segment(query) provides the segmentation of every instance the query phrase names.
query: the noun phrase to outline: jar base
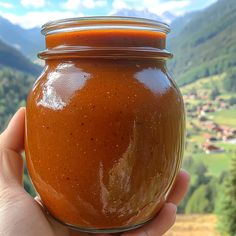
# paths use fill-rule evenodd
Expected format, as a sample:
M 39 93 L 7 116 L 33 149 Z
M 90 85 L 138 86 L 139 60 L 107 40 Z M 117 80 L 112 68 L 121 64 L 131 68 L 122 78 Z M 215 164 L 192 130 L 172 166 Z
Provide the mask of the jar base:
M 78 232 L 94 234 L 105 233 L 120 233 L 136 229 L 141 227 L 147 223 L 151 221 L 151 219 L 149 219 L 141 223 L 134 225 L 130 226 L 126 226 L 117 228 L 100 228 L 102 229 L 96 228 L 84 228 L 72 225 L 68 223 L 63 222 L 52 215 L 53 214 L 48 213 L 50 216 L 58 222 L 71 229 Z

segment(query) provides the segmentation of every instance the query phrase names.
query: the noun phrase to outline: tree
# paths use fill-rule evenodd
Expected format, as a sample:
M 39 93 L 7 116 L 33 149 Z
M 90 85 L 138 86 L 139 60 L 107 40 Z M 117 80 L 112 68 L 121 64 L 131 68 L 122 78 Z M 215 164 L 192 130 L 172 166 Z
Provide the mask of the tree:
M 2 68 L 0 65 L 0 132 L 2 131 L 8 122 L 11 116 L 14 114 L 18 107 L 25 104 L 25 100 L 29 91 L 33 84 L 35 80 L 33 76 L 10 68 L 4 67 Z
M 185 211 L 187 214 L 194 213 L 210 213 L 214 212 L 215 208 L 216 199 L 218 194 L 217 194 L 219 187 L 218 183 L 218 179 L 212 177 L 209 182 L 205 184 L 197 185 L 197 186 L 188 201 L 186 205 L 186 207 Z
M 231 106 L 236 105 L 236 97 L 231 97 L 228 102 L 229 102 L 229 106 L 230 104 Z
M 203 194 L 201 193 L 195 193 L 197 190 L 201 192 L 202 191 L 197 189 L 202 185 L 206 186 L 211 182 L 211 178 L 208 174 L 208 170 L 206 165 L 201 161 L 194 161 L 194 159 L 190 156 L 188 156 L 184 161 L 184 168 L 191 172 L 192 174 L 192 183 L 187 194 L 181 203 L 178 208 L 178 213 L 184 213 L 186 212 L 187 204 L 188 204 L 194 193 L 198 196 L 194 197 L 195 199 L 199 199 L 199 195 Z M 214 207 L 214 200 L 213 202 L 211 196 L 213 195 L 212 192 L 214 191 L 208 191 L 205 195 L 206 200 L 207 204 L 211 205 L 210 208 L 211 209 L 215 208 Z M 213 205 L 209 203 L 209 198 L 211 202 L 212 201 Z M 197 200 L 191 200 L 191 201 L 195 202 Z M 204 207 L 201 207 L 201 209 L 204 209 Z M 190 212 L 191 211 L 192 211 L 192 206 L 191 208 Z M 193 209 L 194 212 L 196 210 L 194 209 Z M 205 211 L 206 210 L 201 210 L 201 211 Z
M 210 180 L 210 177 L 206 174 L 208 173 L 208 169 L 206 165 L 202 162 L 196 162 L 196 163 L 194 167 L 194 171 L 197 176 L 196 182 L 195 185 L 197 187 L 204 184 L 208 184 Z
M 226 77 L 223 82 L 223 86 L 226 91 L 229 92 L 236 92 L 236 68 L 234 67 L 232 68 L 230 68 L 227 73 Z
M 210 95 L 210 99 L 213 100 L 218 96 L 220 95 L 220 92 L 217 86 L 216 87 L 215 85 L 211 91 Z
M 192 156 L 186 156 L 183 161 L 183 166 L 185 169 L 190 170 L 192 167 L 194 163 L 194 160 Z
M 231 168 L 228 176 L 225 182 L 224 193 L 224 197 L 222 203 L 221 211 L 219 217 L 220 221 L 219 226 L 220 224 L 220 229 L 222 233 L 226 233 L 230 236 L 235 236 L 236 234 L 236 159 L 235 157 L 232 161 Z
M 207 185 L 200 185 L 193 193 L 188 202 L 186 206 L 185 213 L 189 214 L 196 213 L 204 213 L 209 212 L 208 207 L 210 203 L 208 199 L 207 198 Z
M 10 68 L 0 66 L 0 134 L 8 122 L 19 106 L 25 105 L 25 100 L 29 91 L 33 84 L 35 79 L 32 75 L 21 72 Z M 35 193 L 25 169 L 24 178 L 24 187 L 31 195 L 35 196 Z

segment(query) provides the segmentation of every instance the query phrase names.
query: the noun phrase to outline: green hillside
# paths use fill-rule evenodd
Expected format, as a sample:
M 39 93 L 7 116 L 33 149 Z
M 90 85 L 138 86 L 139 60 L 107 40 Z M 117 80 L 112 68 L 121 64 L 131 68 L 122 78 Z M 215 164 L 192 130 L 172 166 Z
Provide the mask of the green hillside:
M 178 34 L 170 38 L 169 42 L 169 46 L 175 57 L 170 62 L 170 68 L 174 74 L 178 84 L 183 85 L 190 83 L 201 78 L 216 74 L 220 74 L 226 71 L 231 67 L 236 66 L 236 4 L 235 0 L 219 0 L 215 4 L 204 10 L 187 18 L 188 22 L 187 24 L 175 22 L 171 25 L 180 27 Z M 181 29 L 180 24 L 184 24 Z
M 38 52 L 43 50 L 44 48 L 44 38 L 40 33 L 40 28 L 24 29 L 18 25 L 12 23 L 8 20 L 0 16 L 0 38 L 1 38 L 3 42 L 8 43 L 6 44 L 17 46 L 17 47 L 21 53 L 22 53 L 29 58 L 33 59 L 37 59 L 36 58 Z
M 227 73 L 222 74 L 200 79 L 192 83 L 182 87 L 181 91 L 185 98 L 187 117 L 187 147 L 185 151 L 185 156 L 186 160 L 190 156 L 194 158 L 194 160 L 204 162 L 208 168 L 209 174 L 214 176 L 218 176 L 229 167 L 231 158 L 235 156 L 236 147 L 234 142 L 226 141 L 219 139 L 213 142 L 213 144 L 225 150 L 221 153 L 211 153 L 207 154 L 203 149 L 202 146 L 207 140 L 206 133 L 213 137 L 217 137 L 217 134 L 213 131 L 204 126 L 204 123 L 210 123 L 211 121 L 221 126 L 227 126 L 233 129 L 236 129 L 236 93 L 226 91 L 223 85 L 227 77 Z M 203 107 L 207 104 L 212 104 L 213 111 L 205 114 L 206 121 L 204 122 L 200 120 L 199 108 Z M 215 99 L 211 99 L 213 85 L 219 87 L 219 93 Z M 198 94 L 192 97 L 189 94 Z M 222 104 L 226 106 L 221 107 Z
M 39 75 L 42 70 L 40 66 L 33 64 L 29 59 L 22 55 L 19 51 L 12 47 L 0 41 L 0 132 L 2 131 L 12 114 L 14 114 L 17 108 L 17 107 L 25 105 L 25 100 L 27 96 L 29 90 L 37 76 Z
M 6 44 L 0 40 L 0 67 L 8 67 L 24 72 L 37 76 L 41 72 L 42 68 L 39 66 L 34 64 L 20 52 L 16 49 Z
M 0 41 L 0 132 L 4 128 L 9 119 L 19 106 L 23 106 L 29 90 L 37 76 L 38 76 L 43 69 L 39 66 L 34 64 L 17 50 L 14 48 Z
M 176 38 L 181 32 L 189 23 L 195 15 L 196 15 L 200 12 L 189 12 L 191 13 L 186 13 L 185 15 L 177 17 L 171 24 L 171 31 L 168 36 L 167 40 L 171 40 L 172 38 Z
M 18 107 L 26 105 L 25 104 L 25 100 L 27 96 L 29 90 L 32 86 L 35 79 L 32 75 L 6 67 L 0 67 L 0 132 L 1 132 L 10 118 L 15 112 Z
M 232 160 L 236 155 L 236 59 L 236 2 L 232 0 L 227 1 L 221 0 L 220 0 L 205 10 L 179 18 L 171 25 L 175 27 L 169 41 L 170 49 L 174 54 L 174 59 L 170 61 L 169 66 L 175 76 L 177 83 L 181 86 L 181 90 L 184 96 L 187 116 L 187 128 L 186 147 L 184 155 L 183 167 L 191 173 L 191 185 L 187 196 L 181 204 L 179 211 L 183 213 L 212 213 L 217 211 L 217 208 L 220 204 L 222 186 L 227 175 Z
M 186 128 L 187 133 L 186 138 L 186 146 L 184 155 L 183 168 L 189 171 L 191 175 L 191 183 L 189 193 L 178 210 L 182 213 L 211 213 L 216 212 L 220 202 L 223 182 L 227 175 L 232 160 L 236 155 L 236 93 L 230 90 L 227 85 L 229 78 L 234 78 L 226 72 L 221 74 L 202 78 L 181 87 L 181 91 L 184 97 L 187 117 Z M 236 80 L 232 80 L 235 84 Z

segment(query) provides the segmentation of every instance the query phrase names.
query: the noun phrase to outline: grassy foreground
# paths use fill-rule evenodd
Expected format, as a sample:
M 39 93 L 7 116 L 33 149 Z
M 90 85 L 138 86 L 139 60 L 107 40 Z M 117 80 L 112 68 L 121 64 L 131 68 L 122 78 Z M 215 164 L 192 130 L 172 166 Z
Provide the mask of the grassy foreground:
M 215 229 L 217 219 L 215 215 L 209 215 L 203 214 L 205 215 L 179 215 L 178 214 L 177 219 L 175 224 L 169 232 L 164 235 L 165 236 L 220 236 Z

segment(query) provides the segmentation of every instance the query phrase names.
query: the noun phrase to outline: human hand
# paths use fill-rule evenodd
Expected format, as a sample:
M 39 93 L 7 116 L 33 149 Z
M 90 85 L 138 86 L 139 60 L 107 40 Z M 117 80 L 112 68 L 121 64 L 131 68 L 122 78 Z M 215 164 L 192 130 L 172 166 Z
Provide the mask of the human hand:
M 15 115 L 10 122 L 7 128 L 0 136 L 0 236 L 81 236 L 90 235 L 88 234 L 72 232 L 67 228 L 54 220 L 46 214 L 40 204 L 25 191 L 23 187 L 23 162 L 21 154 L 24 148 L 24 127 L 25 109 L 21 108 Z M 161 236 L 175 223 L 176 207 L 183 198 L 188 189 L 189 175 L 181 170 L 177 177 L 174 185 L 165 204 L 154 220 L 139 229 L 120 234 L 122 236 Z M 111 234 L 100 234 L 100 236 L 108 236 Z

